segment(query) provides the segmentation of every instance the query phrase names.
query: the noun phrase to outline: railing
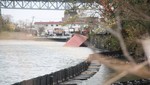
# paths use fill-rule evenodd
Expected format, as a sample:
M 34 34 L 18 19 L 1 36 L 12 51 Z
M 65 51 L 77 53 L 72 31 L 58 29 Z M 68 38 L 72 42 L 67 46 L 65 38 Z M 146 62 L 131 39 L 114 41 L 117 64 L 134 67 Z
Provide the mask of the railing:
M 90 63 L 86 61 L 84 62 L 83 62 L 79 64 L 78 64 L 75 66 L 73 66 L 69 68 L 63 69 L 59 71 L 49 74 L 42 76 L 27 80 L 24 80 L 24 81 L 13 84 L 11 85 L 59 85 L 59 83 L 66 81 L 76 76 L 80 75 L 83 71 L 87 70 L 87 69 L 90 64 Z
M 99 1 L 100 0 L 0 0 L 0 8 L 11 9 L 31 9 L 46 10 L 66 10 L 73 9 L 74 7 L 74 6 L 81 9 L 85 10 L 87 9 L 90 10 L 98 10 L 100 7 L 99 3 L 98 5 Z M 85 8 L 83 7 L 86 7 L 86 9 Z

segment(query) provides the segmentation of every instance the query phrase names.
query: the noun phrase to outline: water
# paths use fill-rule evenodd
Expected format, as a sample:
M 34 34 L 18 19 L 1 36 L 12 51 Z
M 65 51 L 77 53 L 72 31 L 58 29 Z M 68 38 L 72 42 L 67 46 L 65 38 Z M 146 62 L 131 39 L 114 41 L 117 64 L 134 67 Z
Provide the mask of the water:
M 63 47 L 64 43 L 65 42 L 60 42 L 42 41 L 32 41 L 14 40 L 0 40 L 0 85 L 8 85 L 24 80 L 30 79 L 35 77 L 40 76 L 54 72 L 64 68 L 69 68 L 67 67 L 73 66 L 85 60 L 88 56 L 88 55 L 92 53 L 92 52 L 90 49 L 86 48 L 79 48 Z
M 79 84 L 80 85 L 102 85 L 109 79 L 110 79 L 111 76 L 114 72 L 114 70 L 110 69 L 112 68 L 109 68 L 103 64 L 100 66 L 100 67 L 99 71 L 92 77 L 87 80 L 84 81 Z

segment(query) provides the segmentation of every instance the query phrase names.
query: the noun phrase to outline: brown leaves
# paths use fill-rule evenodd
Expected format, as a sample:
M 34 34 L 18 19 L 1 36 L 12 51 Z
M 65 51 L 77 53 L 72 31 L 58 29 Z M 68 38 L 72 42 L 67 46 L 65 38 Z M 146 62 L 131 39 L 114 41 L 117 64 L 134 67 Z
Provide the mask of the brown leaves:
M 103 7 L 104 12 L 101 12 L 104 14 L 102 14 L 104 17 L 110 19 L 108 18 L 112 18 L 112 15 L 114 18 L 114 14 L 116 14 L 118 10 L 120 13 L 122 21 L 123 20 L 143 20 L 148 21 L 150 20 L 150 16 L 148 15 L 150 15 L 149 8 L 150 7 L 149 2 L 145 0 L 146 1 L 142 0 L 110 0 L 112 1 L 108 0 L 100 0 L 100 5 L 104 6 Z M 102 10 L 101 8 L 100 10 Z
M 147 67 L 145 66 L 149 63 L 146 61 L 145 62 L 138 64 L 134 64 L 131 62 L 124 61 L 116 59 L 111 56 L 106 56 L 99 54 L 91 54 L 89 58 L 88 57 L 88 61 L 97 60 L 101 63 L 114 70 L 115 70 L 116 74 L 115 72 L 115 75 L 110 78 L 110 80 L 106 81 L 105 85 L 108 85 L 122 78 L 123 77 L 127 76 L 128 75 L 133 76 L 131 75 L 137 76 L 141 78 L 150 78 L 150 73 Z

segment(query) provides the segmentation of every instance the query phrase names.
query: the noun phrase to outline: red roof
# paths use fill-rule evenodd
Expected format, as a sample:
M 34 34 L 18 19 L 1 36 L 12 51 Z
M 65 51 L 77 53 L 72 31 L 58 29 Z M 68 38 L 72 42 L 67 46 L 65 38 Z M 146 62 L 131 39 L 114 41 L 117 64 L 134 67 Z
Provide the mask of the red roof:
M 33 24 L 61 24 L 63 22 L 36 22 Z
M 88 18 L 82 18 L 78 19 L 73 22 L 69 22 L 69 24 L 83 24 L 90 23 L 88 22 L 92 19 Z M 65 18 L 62 18 L 62 21 L 54 22 L 55 21 L 45 22 L 36 22 L 33 24 L 40 24 L 44 25 L 51 24 L 62 24 L 65 20 Z M 95 17 L 94 19 L 92 18 L 93 19 L 92 22 L 94 23 L 98 23 L 98 18 Z
M 83 44 L 88 38 L 85 36 L 79 34 L 75 34 L 70 40 L 68 40 L 64 46 L 69 47 L 78 47 L 82 45 L 80 44 Z

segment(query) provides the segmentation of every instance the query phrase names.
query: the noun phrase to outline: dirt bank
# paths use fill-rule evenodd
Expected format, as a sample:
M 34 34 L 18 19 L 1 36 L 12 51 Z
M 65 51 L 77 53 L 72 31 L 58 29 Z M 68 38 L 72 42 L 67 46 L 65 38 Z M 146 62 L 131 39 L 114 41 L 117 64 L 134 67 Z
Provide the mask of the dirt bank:
M 19 32 L 1 32 L 0 35 L 0 40 L 8 40 L 12 39 L 19 40 L 33 40 L 35 38 L 30 34 Z

